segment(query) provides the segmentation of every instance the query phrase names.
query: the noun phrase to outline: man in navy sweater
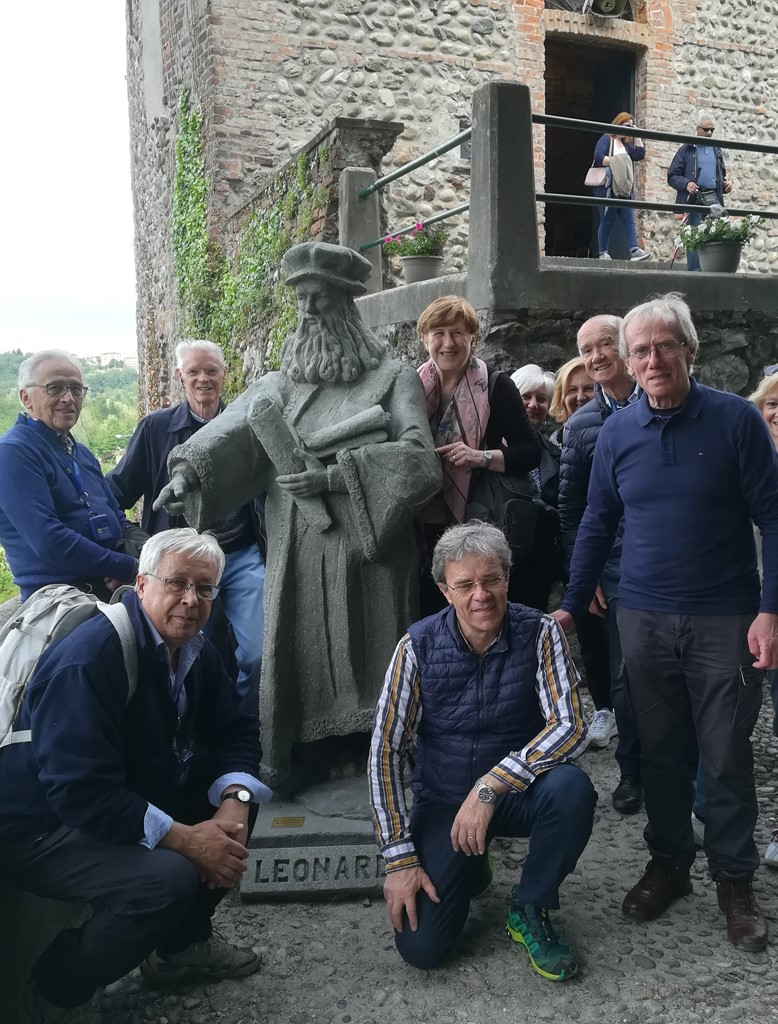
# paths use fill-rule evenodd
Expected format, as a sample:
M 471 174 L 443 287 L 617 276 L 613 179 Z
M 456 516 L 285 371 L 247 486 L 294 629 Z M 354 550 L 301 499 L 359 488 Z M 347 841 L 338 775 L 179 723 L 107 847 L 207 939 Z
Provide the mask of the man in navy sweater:
M 142 975 L 160 984 L 194 975 L 213 978 L 245 976 L 259 968 L 259 958 L 252 950 L 234 948 L 212 931 L 211 918 L 219 901 L 241 877 L 246 865 L 246 845 L 258 804 L 270 794 L 257 778 L 260 756 L 258 716 L 249 712 L 200 629 L 207 620 L 225 558 L 213 537 L 184 528 L 155 535 L 142 550 L 136 589 L 122 597 L 137 640 L 137 686 L 132 694 L 118 633 L 106 618 L 96 615 L 43 653 L 31 679 L 16 729 L 31 731 L 31 741 L 15 743 L 0 753 L 0 872 L 16 886 L 51 898 L 91 903 L 94 913 L 81 927 L 58 934 L 34 965 L 25 992 L 25 1005 L 34 1024 L 64 1021 L 100 987 L 117 980 L 140 963 Z
M 652 857 L 644 874 L 623 900 L 624 915 L 643 921 L 658 917 L 674 900 L 692 892 L 689 869 L 696 855 L 691 820 L 693 785 L 688 768 L 694 729 L 709 783 L 704 847 L 731 943 L 750 952 L 765 949 L 768 927 L 753 897 L 752 878 L 760 859 L 752 836 L 757 816 L 751 736 L 761 706 L 763 670 L 778 666 L 778 471 L 774 447 L 758 410 L 742 398 L 700 385 L 690 375 L 699 343 L 689 308 L 679 295 L 671 293 L 632 309 L 623 320 L 620 338 L 621 353 L 644 393 L 638 402 L 603 423 L 595 451 L 588 505 L 578 532 L 566 595 L 556 618 L 566 630 L 590 600 L 623 515 L 624 524 L 618 619 L 630 695 L 640 736 L 647 827 L 644 834 Z M 761 596 L 752 522 L 762 533 L 764 574 Z
M 87 447 L 76 442 L 70 432 L 79 419 L 87 391 L 80 368 L 69 355 L 59 350 L 45 350 L 25 360 L 19 368 L 19 398 L 25 410 L 0 441 L 0 539 L 23 600 L 48 583 L 69 583 L 108 600 L 112 591 L 135 578 L 137 570 L 137 551 L 147 535 L 127 521 L 106 483 L 98 461 Z

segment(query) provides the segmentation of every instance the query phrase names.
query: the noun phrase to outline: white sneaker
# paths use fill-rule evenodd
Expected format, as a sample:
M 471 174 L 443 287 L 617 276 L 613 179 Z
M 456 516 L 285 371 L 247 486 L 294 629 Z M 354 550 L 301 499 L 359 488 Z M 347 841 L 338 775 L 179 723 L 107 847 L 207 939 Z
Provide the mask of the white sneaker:
M 691 821 L 693 832 L 695 845 L 701 849 L 704 847 L 705 823 L 692 812 Z
M 630 258 L 631 261 L 641 261 L 646 260 L 651 258 L 650 252 L 643 250 L 639 247 L 632 250 L 631 249 Z
M 590 740 L 590 746 L 593 748 L 603 748 L 607 746 L 610 740 L 617 732 L 617 727 L 614 713 L 610 710 L 606 708 L 596 711 L 588 727 L 588 733 Z
M 775 829 L 772 840 L 768 845 L 765 854 L 764 862 L 768 866 L 774 868 L 778 868 L 778 829 Z
M 608 252 L 607 251 L 603 251 L 599 253 L 599 257 L 597 257 L 601 260 L 611 260 L 612 258 Z

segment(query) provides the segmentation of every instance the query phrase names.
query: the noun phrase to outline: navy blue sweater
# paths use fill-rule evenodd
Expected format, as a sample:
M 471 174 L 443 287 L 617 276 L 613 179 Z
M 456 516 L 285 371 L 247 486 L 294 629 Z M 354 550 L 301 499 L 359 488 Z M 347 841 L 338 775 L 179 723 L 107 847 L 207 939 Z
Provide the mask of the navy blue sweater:
M 116 844 L 137 844 L 144 835 L 144 819 L 149 802 L 168 813 L 175 803 L 179 772 L 172 742 L 177 735 L 180 750 L 191 744 L 210 755 L 211 783 L 226 773 L 243 772 L 258 777 L 260 754 L 258 716 L 247 713 L 214 648 L 207 640 L 184 681 L 188 709 L 180 723 L 170 690 L 168 664 L 160 658 L 135 592 L 123 596 L 138 639 L 138 689 L 127 705 L 128 681 L 118 634 L 108 620 L 99 614 L 50 647 L 42 656 L 32 677 L 16 729 L 32 729 L 32 744 L 14 744 L 0 752 L 0 837 L 46 831 L 60 822 Z
M 90 511 L 80 499 L 66 468 L 71 460 L 57 444 L 57 435 L 44 424 L 20 414 L 16 422 L 0 439 L 0 542 L 4 548 L 15 581 L 25 597 L 47 583 L 80 583 L 109 577 L 130 582 L 138 565 L 133 557 L 114 550 L 128 525 L 126 519 L 104 479 L 99 463 L 86 446 L 76 443 L 74 455 L 81 472 L 91 511 L 107 518 L 108 534 L 101 544 L 92 539 L 89 523 Z
M 562 607 L 577 617 L 588 606 L 623 514 L 624 526 L 619 600 L 625 607 L 650 611 L 707 615 L 778 612 L 778 462 L 772 441 L 757 407 L 742 398 L 704 386 L 691 379 L 691 389 L 681 409 L 662 424 L 649 407 L 646 396 L 603 423 L 596 446 L 586 508 L 575 545 L 569 583 Z M 763 536 L 764 578 L 761 603 L 752 520 Z

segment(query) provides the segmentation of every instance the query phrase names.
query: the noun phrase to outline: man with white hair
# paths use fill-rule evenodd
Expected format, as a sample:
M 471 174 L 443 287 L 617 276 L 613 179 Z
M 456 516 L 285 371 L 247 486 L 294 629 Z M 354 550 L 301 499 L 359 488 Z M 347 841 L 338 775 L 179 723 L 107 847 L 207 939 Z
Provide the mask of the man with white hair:
M 80 416 L 88 388 L 84 384 L 81 368 L 69 354 L 60 350 L 44 350 L 21 362 L 18 375 L 19 397 L 24 410 L 0 441 L 0 539 L 23 600 L 48 583 L 67 583 L 105 599 L 123 583 L 133 580 L 137 571 L 137 553 L 147 535 L 128 522 L 107 484 L 97 459 L 86 446 L 75 441 L 71 432 Z
M 596 442 L 605 421 L 638 400 L 637 386 L 618 350 L 621 317 L 605 314 L 588 318 L 578 331 L 577 346 L 588 374 L 595 383 L 595 397 L 575 412 L 565 425 L 560 470 L 559 504 L 565 570 L 569 569 L 577 533 L 586 506 Z M 604 703 L 597 709 L 589 726 L 590 745 L 595 748 L 606 747 L 618 729 L 618 740 L 615 755 L 620 771 L 620 780 L 612 795 L 613 808 L 624 814 L 638 813 L 642 803 L 642 786 L 640 764 L 640 746 L 635 722 L 626 693 L 617 615 L 621 552 L 621 533 L 619 529 L 589 609 L 591 614 L 578 619 L 579 636 L 584 644 L 591 628 L 591 615 L 601 616 L 606 625 L 610 658 L 610 687 Z
M 639 732 L 647 824 L 644 835 L 652 857 L 644 874 L 623 900 L 623 914 L 643 922 L 659 916 L 677 899 L 693 892 L 689 869 L 696 855 L 692 824 L 693 784 L 689 769 L 695 733 L 707 784 L 704 847 L 731 943 L 749 952 L 765 949 L 768 928 L 754 897 L 752 879 L 760 860 L 753 836 L 757 815 L 751 736 L 761 706 L 763 670 L 778 667 L 778 467 L 773 444 L 758 408 L 742 398 L 698 384 L 690 375 L 699 343 L 688 305 L 674 292 L 634 308 L 624 317 L 620 334 L 621 353 L 643 393 L 637 402 L 604 422 L 595 449 L 588 503 L 578 530 L 566 595 L 555 617 L 566 630 L 591 600 L 622 518 L 624 522 L 618 618 L 629 693 Z M 761 593 L 752 523 L 761 531 L 764 572 Z
M 169 481 L 167 462 L 169 452 L 225 410 L 221 394 L 227 372 L 220 347 L 206 339 L 181 342 L 176 349 L 176 375 L 185 391 L 185 400 L 177 405 L 152 412 L 140 421 L 119 464 L 106 477 L 121 508 L 131 508 L 143 497 L 142 528 L 153 534 L 172 527 L 185 525 L 184 519 L 153 507 L 154 501 Z M 238 671 L 237 686 L 242 694 L 257 688 L 264 627 L 263 599 L 266 551 L 261 500 L 254 500 L 226 514 L 210 527 L 226 556 L 226 565 L 220 590 L 222 606 L 235 634 Z
M 246 976 L 259 968 L 259 957 L 251 950 L 232 947 L 213 931 L 211 920 L 218 903 L 242 876 L 246 866 L 246 844 L 259 804 L 271 795 L 257 779 L 260 755 L 258 720 L 240 699 L 215 651 L 202 635 L 225 563 L 215 538 L 182 528 L 154 535 L 142 550 L 136 588 L 121 598 L 131 623 L 137 650 L 137 685 L 132 694 L 119 635 L 107 618 L 97 614 L 44 652 L 33 672 L 16 727 L 31 732 L 31 741 L 11 744 L 0 756 L 0 871 L 13 885 L 51 898 L 92 904 L 93 914 L 79 927 L 60 932 L 38 958 L 25 989 L 26 1008 L 33 1024 L 61 1024 L 97 990 L 141 965 L 142 975 L 156 983 L 176 982 L 191 975 L 211 979 Z

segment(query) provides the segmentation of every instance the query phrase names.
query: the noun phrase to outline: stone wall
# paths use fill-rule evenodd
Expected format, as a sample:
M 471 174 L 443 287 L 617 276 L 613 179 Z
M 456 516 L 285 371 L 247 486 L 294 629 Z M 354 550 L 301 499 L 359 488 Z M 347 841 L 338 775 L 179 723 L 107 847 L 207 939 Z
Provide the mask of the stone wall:
M 232 218 L 267 183 L 272 169 L 281 167 L 337 116 L 403 122 L 404 129 L 382 165 L 386 172 L 456 134 L 469 115 L 475 87 L 494 78 L 526 82 L 536 113 L 567 104 L 570 114 L 581 111 L 590 82 L 575 77 L 588 60 L 584 47 L 635 54 L 636 121 L 657 129 L 693 130 L 698 109 L 711 110 L 722 136 L 775 141 L 778 92 L 772 67 L 776 3 L 747 0 L 636 0 L 635 20 L 608 20 L 545 7 L 542 0 L 233 0 L 128 0 L 128 75 L 135 201 L 140 363 L 148 407 L 162 403 L 171 391 L 167 355 L 179 336 L 170 247 L 170 199 L 173 181 L 176 101 L 183 86 L 205 119 L 206 166 L 211 182 L 209 225 L 221 244 Z M 470 165 L 456 149 L 387 188 L 388 227 L 396 228 L 469 201 Z M 772 204 L 778 174 L 774 162 L 751 154 L 729 153 L 728 162 L 734 182 L 733 200 L 742 206 Z M 545 132 L 534 128 L 534 165 L 537 190 L 555 185 L 554 170 L 563 167 L 570 191 L 581 191 L 595 137 L 572 155 L 563 148 L 548 152 L 553 165 L 546 174 Z M 676 146 L 655 143 L 638 172 L 638 193 L 648 199 L 672 200 L 665 173 Z M 670 215 L 638 214 L 639 236 L 660 258 L 669 258 L 677 223 Z M 745 269 L 765 271 L 777 265 L 776 227 L 771 226 L 744 254 Z M 445 269 L 456 274 L 467 266 L 467 216 L 446 223 L 450 236 Z M 566 69 L 560 47 L 577 46 L 581 67 Z M 555 252 L 556 233 L 546 238 L 546 252 Z M 545 210 L 539 206 L 536 214 L 542 228 Z

